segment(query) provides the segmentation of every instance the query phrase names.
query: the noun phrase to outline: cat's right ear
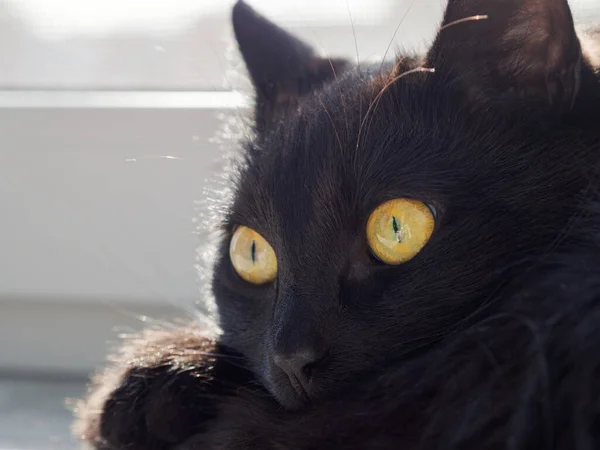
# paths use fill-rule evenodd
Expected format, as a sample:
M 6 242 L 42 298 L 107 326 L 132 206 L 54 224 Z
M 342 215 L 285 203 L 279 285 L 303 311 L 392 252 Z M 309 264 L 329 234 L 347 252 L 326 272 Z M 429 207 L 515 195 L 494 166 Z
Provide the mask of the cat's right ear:
M 539 104 L 561 109 L 568 108 L 572 105 L 578 92 L 582 59 L 581 49 L 567 0 L 448 0 L 443 24 L 428 55 L 427 64 L 438 69 L 463 85 L 471 99 L 484 101 L 522 98 L 533 104 Z
M 285 111 L 296 106 L 300 97 L 313 91 L 342 72 L 349 65 L 345 60 L 322 58 L 316 55 L 312 48 L 254 11 L 251 7 L 239 0 L 234 7 L 232 16 L 234 32 L 243 58 L 255 90 L 256 97 L 255 114 L 256 127 L 259 134 Z

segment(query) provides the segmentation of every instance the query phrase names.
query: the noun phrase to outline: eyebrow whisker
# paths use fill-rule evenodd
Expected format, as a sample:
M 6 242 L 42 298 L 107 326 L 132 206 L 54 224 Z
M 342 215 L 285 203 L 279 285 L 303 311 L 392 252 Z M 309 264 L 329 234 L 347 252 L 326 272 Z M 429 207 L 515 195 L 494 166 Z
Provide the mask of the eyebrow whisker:
M 489 19 L 489 15 L 475 15 L 473 16 L 466 17 L 464 18 L 458 19 L 442 26 L 440 29 L 440 31 L 455 25 L 466 22 L 471 21 L 485 20 Z
M 384 93 L 397 81 L 403 78 L 408 75 L 415 73 L 435 73 L 435 68 L 417 67 L 410 70 L 406 71 L 395 77 L 389 80 L 382 88 L 377 95 L 371 102 L 367 111 L 364 117 L 361 122 L 359 129 L 356 146 L 356 152 L 358 152 L 362 135 L 363 129 L 366 122 L 370 117 L 376 109 Z

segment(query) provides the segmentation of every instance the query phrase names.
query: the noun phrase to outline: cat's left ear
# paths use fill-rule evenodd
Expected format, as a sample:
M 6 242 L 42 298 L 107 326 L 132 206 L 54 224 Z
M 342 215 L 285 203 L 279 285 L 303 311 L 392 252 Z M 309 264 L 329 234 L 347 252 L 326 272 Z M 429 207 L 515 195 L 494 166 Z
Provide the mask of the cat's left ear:
M 461 82 L 473 100 L 524 98 L 560 109 L 571 107 L 578 92 L 582 57 L 581 47 L 575 31 L 571 12 L 566 0 L 449 0 L 442 27 L 428 55 L 428 63 L 431 67 L 451 73 L 452 78 Z
M 258 131 L 262 131 L 285 110 L 296 106 L 300 97 L 311 92 L 341 73 L 349 65 L 345 60 L 322 58 L 316 55 L 312 48 L 254 11 L 250 6 L 240 0 L 234 7 L 232 16 L 235 35 L 241 52 L 256 92 L 255 120 Z

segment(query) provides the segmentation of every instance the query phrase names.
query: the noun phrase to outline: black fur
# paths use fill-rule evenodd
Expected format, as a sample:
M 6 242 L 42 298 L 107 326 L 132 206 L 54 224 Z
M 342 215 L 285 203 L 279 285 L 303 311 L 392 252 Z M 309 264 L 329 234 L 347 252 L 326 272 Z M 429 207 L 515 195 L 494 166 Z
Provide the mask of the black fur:
M 565 0 L 450 0 L 444 23 L 429 53 L 423 57 L 401 57 L 381 72 L 376 68 L 360 69 L 340 60 L 332 62 L 315 57 L 311 49 L 238 2 L 233 12 L 234 30 L 257 92 L 255 137 L 244 144 L 246 156 L 227 219 L 212 284 L 223 332 L 217 344 L 202 338 L 194 328 L 146 334 L 128 344 L 113 366 L 97 379 L 89 399 L 81 403 L 77 428 L 81 437 L 101 450 L 286 449 L 600 449 L 600 209 L 597 174 L 600 157 L 600 75 L 583 53 Z M 369 255 L 364 226 L 371 211 L 386 200 L 410 196 L 432 205 L 437 213 L 436 228 L 426 247 L 412 260 L 400 266 L 384 266 Z M 235 273 L 228 258 L 229 240 L 236 225 L 251 226 L 268 240 L 278 255 L 278 278 L 273 284 L 250 286 Z M 273 361 L 274 352 L 298 353 L 308 349 L 319 357 L 301 391 Z

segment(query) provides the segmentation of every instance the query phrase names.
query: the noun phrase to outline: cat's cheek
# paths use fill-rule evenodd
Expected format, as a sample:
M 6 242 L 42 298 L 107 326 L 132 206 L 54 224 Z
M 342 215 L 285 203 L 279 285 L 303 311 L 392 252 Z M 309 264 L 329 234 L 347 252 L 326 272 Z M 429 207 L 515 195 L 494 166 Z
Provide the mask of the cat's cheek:
M 215 268 L 213 282 L 213 293 L 220 310 L 222 304 L 226 309 L 230 304 L 232 308 L 243 310 L 258 309 L 273 301 L 277 288 L 277 280 L 268 283 L 257 285 L 252 284 L 244 280 L 236 271 L 231 262 L 223 258 Z
M 239 277 L 231 265 L 223 262 L 216 270 L 212 288 L 218 311 L 218 317 L 220 328 L 224 331 L 221 337 L 222 342 L 245 356 L 251 369 L 257 374 L 261 374 L 263 367 L 263 349 L 265 348 L 266 334 L 270 328 L 271 310 L 276 298 L 277 281 L 263 285 L 252 285 Z

